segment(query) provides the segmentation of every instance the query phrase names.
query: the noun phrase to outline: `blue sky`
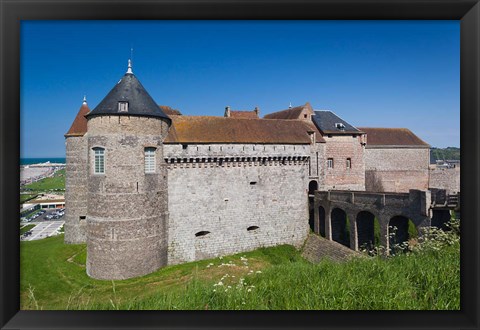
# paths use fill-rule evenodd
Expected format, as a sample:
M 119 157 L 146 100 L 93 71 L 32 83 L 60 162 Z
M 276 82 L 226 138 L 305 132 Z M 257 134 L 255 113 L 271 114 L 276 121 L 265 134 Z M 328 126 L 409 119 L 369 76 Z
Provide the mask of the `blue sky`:
M 184 115 L 223 115 L 225 106 L 230 105 L 232 109 L 249 110 L 258 106 L 262 115 L 288 108 L 290 101 L 294 106 L 310 102 L 315 109 L 329 109 L 353 125 L 363 127 L 407 127 L 434 147 L 460 146 L 460 27 L 458 21 L 21 21 L 21 157 L 65 157 L 64 137 L 81 105 L 84 93 L 92 110 L 124 74 L 132 46 L 134 73 L 157 103 L 179 109 Z

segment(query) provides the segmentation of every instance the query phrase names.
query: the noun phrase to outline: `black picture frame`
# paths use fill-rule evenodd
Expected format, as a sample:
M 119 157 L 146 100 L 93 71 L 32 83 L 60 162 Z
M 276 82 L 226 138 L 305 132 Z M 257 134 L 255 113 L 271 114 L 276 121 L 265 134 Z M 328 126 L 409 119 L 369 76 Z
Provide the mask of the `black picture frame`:
M 3 329 L 58 329 L 103 328 L 107 329 L 206 328 L 342 328 L 421 329 L 425 328 L 446 329 L 478 329 L 479 265 L 479 190 L 480 73 L 480 0 L 319 0 L 285 0 L 271 1 L 225 0 L 221 1 L 205 0 L 138 0 L 97 1 L 55 0 L 0 0 L 1 25 L 0 140 L 0 233 L 1 237 L 0 254 L 0 324 Z M 20 21 L 38 20 L 118 19 L 362 19 L 385 19 L 460 20 L 461 32 L 461 150 L 462 166 L 461 189 L 462 226 L 461 247 L 461 311 L 312 311 L 243 312 L 237 311 L 179 311 L 175 312 L 161 311 L 58 311 L 19 311 L 19 270 L 18 207 L 19 183 L 20 110 Z

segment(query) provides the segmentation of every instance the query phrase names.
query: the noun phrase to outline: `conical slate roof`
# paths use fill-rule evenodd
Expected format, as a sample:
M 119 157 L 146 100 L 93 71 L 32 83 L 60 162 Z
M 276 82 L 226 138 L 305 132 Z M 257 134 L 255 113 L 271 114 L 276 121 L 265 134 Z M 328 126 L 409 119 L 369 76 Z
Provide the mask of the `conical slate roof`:
M 171 124 L 171 119 L 167 116 L 147 92 L 140 82 L 131 71 L 130 65 L 127 72 L 106 96 L 86 117 L 89 118 L 100 115 L 116 115 L 141 116 L 165 118 Z M 126 107 L 120 106 L 118 105 L 123 102 L 129 102 Z M 120 111 L 121 109 L 125 111 Z

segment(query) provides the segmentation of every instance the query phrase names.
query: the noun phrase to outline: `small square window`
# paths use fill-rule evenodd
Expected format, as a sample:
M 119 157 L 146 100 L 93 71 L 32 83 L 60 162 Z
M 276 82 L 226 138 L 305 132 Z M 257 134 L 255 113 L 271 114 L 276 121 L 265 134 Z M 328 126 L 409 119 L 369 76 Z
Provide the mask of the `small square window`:
M 122 102 L 118 102 L 118 112 L 128 112 L 128 102 L 120 101 Z
M 330 169 L 334 167 L 334 165 L 333 158 L 328 158 L 327 161 L 327 168 L 331 168 Z

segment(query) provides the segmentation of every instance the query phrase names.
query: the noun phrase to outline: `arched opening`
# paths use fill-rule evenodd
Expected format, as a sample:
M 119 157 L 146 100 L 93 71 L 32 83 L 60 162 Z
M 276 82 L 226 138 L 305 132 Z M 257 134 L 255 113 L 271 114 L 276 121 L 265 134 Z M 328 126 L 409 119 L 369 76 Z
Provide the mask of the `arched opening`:
M 390 219 L 388 231 L 390 252 L 395 252 L 404 250 L 405 248 L 404 244 L 408 242 L 410 238 L 414 238 L 418 236 L 418 232 L 416 227 L 413 222 L 404 216 L 395 216 Z
M 358 247 L 362 250 L 366 249 L 368 251 L 372 250 L 374 247 L 379 245 L 379 240 L 380 234 L 379 225 L 378 221 L 372 213 L 367 211 L 362 211 L 357 214 L 356 221 L 357 227 L 357 231 Z
M 335 207 L 332 211 L 331 216 L 332 239 L 337 242 L 350 248 L 350 238 L 349 221 L 345 211 Z
M 433 210 L 433 213 L 431 221 L 431 225 L 443 230 L 448 230 L 448 227 L 445 225 L 450 221 L 451 217 L 450 210 Z
M 314 231 L 314 198 L 312 197 L 308 197 L 309 218 L 309 224 L 311 231 L 315 232 Z
M 314 225 L 314 197 L 313 197 L 315 190 L 319 189 L 318 188 L 318 184 L 317 181 L 313 180 L 309 182 L 308 191 L 308 198 L 309 218 L 309 224 L 311 231 L 315 232 Z
M 322 237 L 326 237 L 325 228 L 325 209 L 321 206 L 319 206 L 319 233 Z

